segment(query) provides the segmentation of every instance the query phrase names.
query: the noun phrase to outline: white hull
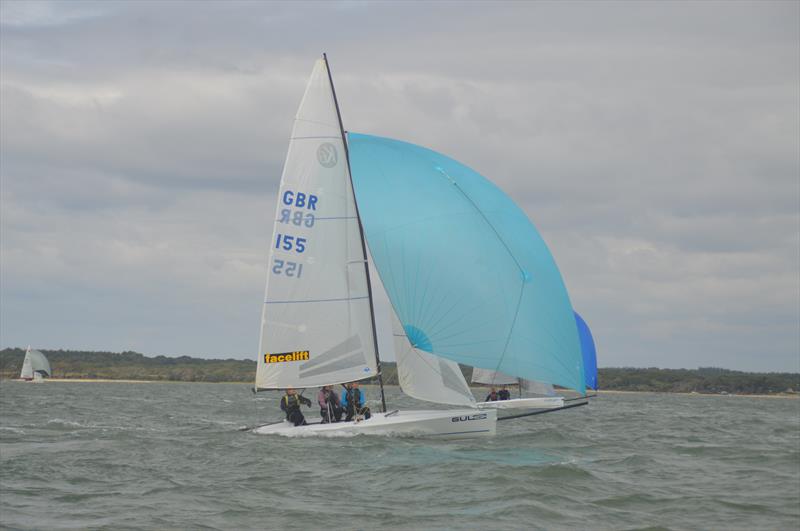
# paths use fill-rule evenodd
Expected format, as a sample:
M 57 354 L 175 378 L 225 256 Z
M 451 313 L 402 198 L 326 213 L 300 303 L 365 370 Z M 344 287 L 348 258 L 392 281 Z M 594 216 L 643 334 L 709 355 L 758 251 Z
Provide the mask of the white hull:
M 477 402 L 477 407 L 484 410 L 495 409 L 550 409 L 559 408 L 564 406 L 564 401 L 563 397 L 534 397 L 532 398 L 524 398 L 498 401 L 482 402 Z
M 417 410 L 376 413 L 368 420 L 322 424 L 312 424 L 296 427 L 286 421 L 271 424 L 252 429 L 255 434 L 274 434 L 292 437 L 313 436 L 346 437 L 360 434 L 371 435 L 448 438 L 466 438 L 486 436 L 495 436 L 497 413 L 493 410 L 480 411 L 473 409 L 461 409 L 459 410 Z
M 41 375 L 37 373 L 31 378 L 20 378 L 16 380 L 19 381 L 31 383 L 43 383 L 45 380 Z

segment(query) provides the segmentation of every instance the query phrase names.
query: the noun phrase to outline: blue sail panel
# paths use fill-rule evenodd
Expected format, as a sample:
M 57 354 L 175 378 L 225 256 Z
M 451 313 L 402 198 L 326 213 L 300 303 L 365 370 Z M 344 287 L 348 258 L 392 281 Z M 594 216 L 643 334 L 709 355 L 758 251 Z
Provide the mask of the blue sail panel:
M 457 362 L 584 391 L 583 363 L 573 311 L 561 275 L 548 248 L 527 216 L 510 198 L 480 174 L 454 160 L 420 146 L 381 137 L 350 133 L 348 139 L 352 174 L 359 212 L 374 263 L 397 315 L 415 347 Z
M 591 331 L 586 323 L 579 314 L 575 311 L 575 319 L 577 324 L 583 359 L 586 387 L 593 390 L 597 390 L 598 386 L 597 381 L 597 369 L 596 348 Z

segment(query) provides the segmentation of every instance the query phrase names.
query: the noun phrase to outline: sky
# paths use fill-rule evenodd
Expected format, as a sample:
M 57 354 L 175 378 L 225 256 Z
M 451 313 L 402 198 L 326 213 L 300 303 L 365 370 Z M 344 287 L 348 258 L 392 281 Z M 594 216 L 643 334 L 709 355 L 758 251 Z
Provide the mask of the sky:
M 600 366 L 683 367 L 713 366 L 754 371 L 800 371 L 800 2 L 305 2 L 18 2 L 0 2 L 0 347 L 126 351 L 155 355 L 255 359 L 276 193 L 294 116 L 315 59 L 328 53 L 346 129 L 418 143 L 457 159 L 491 179 L 526 212 L 551 248 L 575 307 L 594 332 Z

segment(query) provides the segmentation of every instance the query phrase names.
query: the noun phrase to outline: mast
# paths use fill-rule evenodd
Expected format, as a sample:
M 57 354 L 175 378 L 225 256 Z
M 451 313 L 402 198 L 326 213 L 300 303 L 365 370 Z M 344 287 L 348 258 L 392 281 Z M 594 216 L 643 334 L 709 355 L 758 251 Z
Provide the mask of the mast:
M 380 388 L 382 408 L 382 413 L 387 411 L 382 377 L 382 371 L 377 339 L 377 334 L 370 277 L 367 256 L 366 245 L 363 228 L 358 208 L 358 204 L 355 195 L 350 168 L 349 157 L 349 151 L 337 98 L 329 64 L 325 53 L 323 53 L 323 59 L 325 63 L 332 92 L 344 148 L 347 171 L 351 186 L 361 242 L 367 286 L 372 330 L 376 363 Z

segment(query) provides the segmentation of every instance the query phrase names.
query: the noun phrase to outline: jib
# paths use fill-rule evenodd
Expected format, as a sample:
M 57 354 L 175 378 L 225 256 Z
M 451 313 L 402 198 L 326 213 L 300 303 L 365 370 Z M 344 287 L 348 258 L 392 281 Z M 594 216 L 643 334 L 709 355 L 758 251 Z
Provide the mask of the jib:
M 451 418 L 451 422 L 469 421 L 476 420 L 487 419 L 487 413 L 481 413 L 479 414 L 468 415 L 453 417 Z
M 296 193 L 290 190 L 286 190 L 283 195 L 282 200 L 285 205 L 293 206 L 300 208 L 306 208 L 309 210 L 316 210 L 316 208 L 318 197 L 312 194 L 307 195 L 301 192 Z

